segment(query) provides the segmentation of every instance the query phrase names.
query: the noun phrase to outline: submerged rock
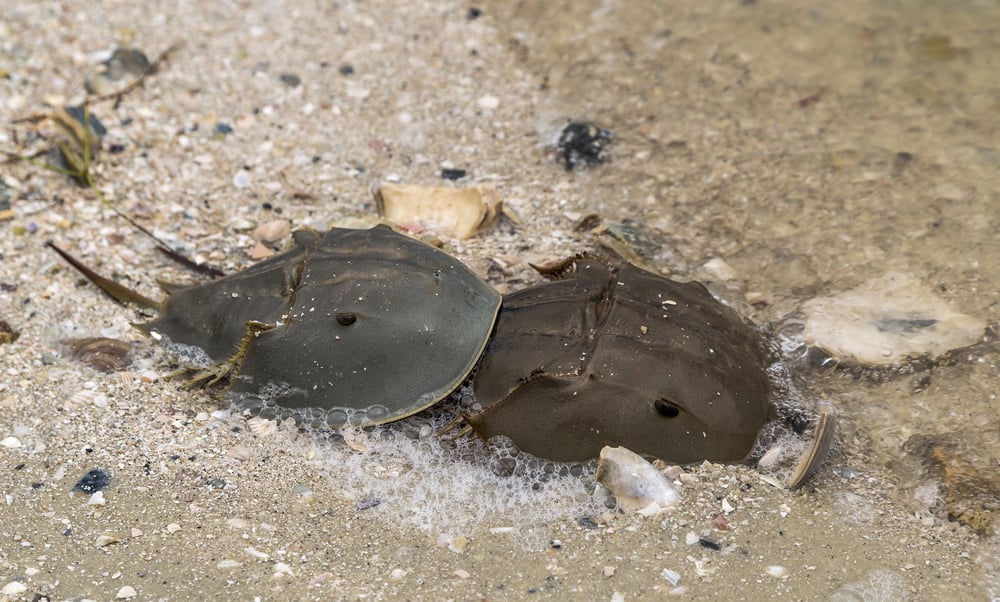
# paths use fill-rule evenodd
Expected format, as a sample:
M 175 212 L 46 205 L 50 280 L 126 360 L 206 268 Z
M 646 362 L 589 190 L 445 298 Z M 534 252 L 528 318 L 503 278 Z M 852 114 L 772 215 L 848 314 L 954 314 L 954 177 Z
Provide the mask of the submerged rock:
M 820 349 L 837 360 L 866 366 L 885 367 L 901 364 L 910 359 L 925 357 L 935 358 L 954 350 L 972 345 L 980 341 L 986 330 L 985 321 L 959 312 L 931 293 L 913 277 L 899 272 L 890 272 L 858 287 L 830 297 L 812 299 L 802 306 L 805 314 L 804 337 L 807 345 Z

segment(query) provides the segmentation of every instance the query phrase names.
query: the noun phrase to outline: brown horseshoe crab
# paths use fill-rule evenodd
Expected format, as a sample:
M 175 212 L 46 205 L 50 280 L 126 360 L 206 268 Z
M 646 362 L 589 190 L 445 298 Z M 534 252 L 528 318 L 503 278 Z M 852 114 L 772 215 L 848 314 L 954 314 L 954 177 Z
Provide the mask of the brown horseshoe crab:
M 506 295 L 495 336 L 484 355 L 472 387 L 482 410 L 465 418 L 484 440 L 500 434 L 509 437 L 520 450 L 555 461 L 578 461 L 597 457 L 603 445 L 624 445 L 637 452 L 684 464 L 701 460 L 740 461 L 749 454 L 762 427 L 772 416 L 767 347 L 757 332 L 734 311 L 718 302 L 700 283 L 671 281 L 627 263 L 614 265 L 590 257 L 568 261 L 560 279 Z
M 159 311 L 157 319 L 137 326 L 142 330 L 176 344 L 197 347 L 220 365 L 201 376 L 214 382 L 224 376 L 231 382 L 227 394 L 239 405 L 269 416 L 290 417 L 317 425 L 376 425 L 409 416 L 440 401 L 464 381 L 478 360 L 493 329 L 502 298 L 459 261 L 439 250 L 381 225 L 367 230 L 333 229 L 324 233 L 308 230 L 295 232 L 293 248 L 236 274 L 190 287 L 164 286 L 169 295 L 161 305 L 91 273 L 62 251 L 56 250 L 109 294 L 120 299 L 109 287 Z

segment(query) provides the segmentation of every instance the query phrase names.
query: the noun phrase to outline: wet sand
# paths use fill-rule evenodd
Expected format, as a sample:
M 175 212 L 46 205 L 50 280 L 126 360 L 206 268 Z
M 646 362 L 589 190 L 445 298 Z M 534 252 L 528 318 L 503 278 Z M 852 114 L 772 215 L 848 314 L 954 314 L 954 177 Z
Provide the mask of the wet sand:
M 716 7 L 604 2 L 512 8 L 488 1 L 477 18 L 461 3 L 179 3 L 16 6 L 0 8 L 0 149 L 32 148 L 31 126 L 10 121 L 60 103 L 81 101 L 83 77 L 116 45 L 136 46 L 152 57 L 178 41 L 186 42 L 142 89 L 93 109 L 109 131 L 93 174 L 105 197 L 174 247 L 232 271 L 251 263 L 252 227 L 281 218 L 297 227 L 364 226 L 375 222 L 369 186 L 384 181 L 439 185 L 444 166 L 468 170 L 468 182 L 493 185 L 522 220 L 445 247 L 503 291 L 539 281 L 527 264 L 593 248 L 594 240 L 573 227 L 587 213 L 637 222 L 663 233 L 657 259 L 666 274 L 700 279 L 754 320 L 779 331 L 804 300 L 845 290 L 892 268 L 909 272 L 962 310 L 995 323 L 999 269 L 995 213 L 998 191 L 996 6 L 988 3 L 912 5 L 737 3 Z M 619 514 L 591 500 L 584 480 L 494 477 L 474 440 L 457 452 L 397 431 L 369 436 L 367 452 L 353 451 L 339 437 L 248 419 L 167 376 L 176 359 L 129 325 L 145 317 L 108 301 L 43 246 L 50 239 L 145 294 L 159 296 L 154 278 L 194 282 L 85 188 L 60 175 L 25 164 L 5 164 L 1 171 L 15 216 L 0 223 L 0 317 L 21 333 L 18 341 L 0 346 L 0 490 L 0 584 L 10 599 L 357 599 L 656 599 L 669 593 L 691 599 L 982 599 L 999 595 L 1000 543 L 947 518 L 941 481 L 914 470 L 902 447 L 912 435 L 958 436 L 961 454 L 981 471 L 995 470 L 999 447 L 996 344 L 981 345 L 929 370 L 861 378 L 843 370 L 820 374 L 788 359 L 807 407 L 824 398 L 838 410 L 842 431 L 836 454 L 810 485 L 796 493 L 776 489 L 747 466 L 692 466 L 681 477 L 678 509 L 652 519 Z M 616 132 L 610 163 L 567 173 L 548 147 L 567 117 L 594 120 Z M 67 356 L 60 340 L 103 335 L 134 342 L 134 362 L 125 372 L 101 373 Z M 70 489 L 95 466 L 112 475 L 101 504 Z M 714 257 L 732 266 L 728 278 L 704 266 Z M 726 532 L 711 521 L 729 506 Z

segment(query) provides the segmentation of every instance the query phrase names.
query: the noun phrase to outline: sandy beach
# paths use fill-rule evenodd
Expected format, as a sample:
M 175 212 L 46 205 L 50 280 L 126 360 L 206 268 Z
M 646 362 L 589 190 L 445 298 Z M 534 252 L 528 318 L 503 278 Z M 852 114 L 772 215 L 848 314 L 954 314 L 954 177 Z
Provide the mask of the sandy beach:
M 910 274 L 931 293 L 996 329 L 1000 272 L 997 208 L 1000 202 L 999 7 L 993 2 L 773 2 L 393 2 L 100 2 L 12 2 L 0 9 L 0 150 L 24 155 L 51 145 L 44 122 L 22 119 L 85 100 L 84 81 L 118 47 L 140 48 L 150 59 L 179 43 L 140 89 L 89 108 L 107 130 L 91 172 L 107 202 L 180 252 L 234 273 L 264 254 L 254 229 L 279 222 L 291 228 L 367 227 L 379 222 L 369 188 L 380 183 L 493 187 L 517 217 L 464 241 L 441 236 L 444 248 L 504 293 L 542 280 L 529 265 L 594 249 L 598 241 L 575 227 L 588 214 L 640 226 L 656 245 L 649 258 L 663 275 L 699 281 L 782 343 L 790 389 L 779 402 L 812 409 L 829 402 L 841 427 L 833 456 L 806 487 L 793 492 L 771 485 L 752 466 L 707 464 L 684 467 L 675 481 L 682 499 L 673 511 L 651 517 L 623 513 L 594 499 L 587 477 L 497 476 L 490 469 L 490 450 L 472 437 L 451 447 L 424 435 L 443 420 L 439 413 L 421 414 L 393 427 L 343 436 L 247 416 L 172 377 L 180 358 L 131 326 L 151 314 L 114 304 L 44 246 L 50 240 L 145 296 L 163 297 L 155 279 L 192 283 L 204 278 L 171 262 L 86 186 L 37 165 L 9 160 L 0 169 L 0 316 L 19 336 L 0 349 L 0 599 L 7 600 L 369 600 L 762 599 L 819 600 L 983 600 L 1000 598 L 1000 544 L 991 519 L 1000 508 L 996 473 L 1000 456 L 1000 345 L 990 339 L 938 361 L 886 370 L 817 369 L 803 361 L 795 328 L 805 300 L 839 293 L 892 270 Z M 569 119 L 593 122 L 614 132 L 606 163 L 567 171 L 553 146 Z M 64 342 L 79 337 L 109 337 L 131 344 L 128 367 L 105 373 L 72 356 Z M 110 476 L 102 492 L 71 490 L 94 468 Z M 936 473 L 918 441 L 950 454 Z M 442 178 L 442 170 L 465 170 L 458 182 Z

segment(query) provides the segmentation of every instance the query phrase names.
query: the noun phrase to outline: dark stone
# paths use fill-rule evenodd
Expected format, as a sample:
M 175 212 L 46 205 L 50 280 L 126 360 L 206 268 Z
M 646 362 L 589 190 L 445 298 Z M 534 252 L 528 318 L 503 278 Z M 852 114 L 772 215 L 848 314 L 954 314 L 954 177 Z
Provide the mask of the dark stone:
M 291 73 L 282 73 L 279 77 L 281 81 L 285 84 L 290 87 L 298 87 L 301 83 L 301 79 L 298 75 Z
M 441 178 L 448 180 L 457 180 L 463 178 L 467 176 L 467 171 L 462 169 L 443 168 L 441 172 Z
M 593 123 L 585 122 L 571 122 L 562 130 L 557 145 L 557 150 L 562 159 L 567 170 L 571 170 L 580 165 L 590 167 L 606 161 L 605 150 L 610 143 L 613 135 L 610 130 L 600 128 Z
M 76 493 L 93 494 L 106 488 L 110 483 L 110 475 L 102 469 L 98 468 L 94 468 L 84 475 L 72 488 L 71 492 Z

